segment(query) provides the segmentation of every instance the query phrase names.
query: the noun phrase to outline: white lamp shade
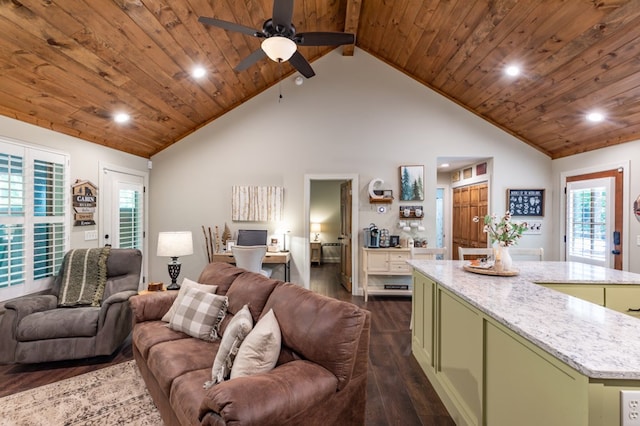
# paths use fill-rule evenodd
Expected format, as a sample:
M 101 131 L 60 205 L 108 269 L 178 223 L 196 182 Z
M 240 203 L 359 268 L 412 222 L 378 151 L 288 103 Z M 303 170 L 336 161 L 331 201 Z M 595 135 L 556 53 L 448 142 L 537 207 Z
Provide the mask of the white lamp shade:
M 322 230 L 321 224 L 319 223 L 312 223 L 311 226 L 311 232 L 314 233 L 320 233 Z
M 192 233 L 189 231 L 185 231 L 181 232 L 160 232 L 158 237 L 157 256 L 172 257 L 178 257 L 193 254 L 193 248 Z
M 269 58 L 276 62 L 284 62 L 290 59 L 292 55 L 296 52 L 297 48 L 296 44 L 290 39 L 280 36 L 272 36 L 264 40 L 261 45 L 262 50 L 266 53 Z

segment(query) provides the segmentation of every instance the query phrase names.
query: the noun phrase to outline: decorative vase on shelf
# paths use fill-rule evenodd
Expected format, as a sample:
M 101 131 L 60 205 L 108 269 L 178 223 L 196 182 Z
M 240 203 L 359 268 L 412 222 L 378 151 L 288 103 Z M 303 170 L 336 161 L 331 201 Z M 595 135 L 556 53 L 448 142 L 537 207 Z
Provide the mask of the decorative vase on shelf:
M 506 272 L 512 270 L 512 258 L 510 254 L 508 246 L 501 246 L 497 245 L 494 250 L 495 254 L 494 258 L 495 260 L 495 268 L 497 272 Z

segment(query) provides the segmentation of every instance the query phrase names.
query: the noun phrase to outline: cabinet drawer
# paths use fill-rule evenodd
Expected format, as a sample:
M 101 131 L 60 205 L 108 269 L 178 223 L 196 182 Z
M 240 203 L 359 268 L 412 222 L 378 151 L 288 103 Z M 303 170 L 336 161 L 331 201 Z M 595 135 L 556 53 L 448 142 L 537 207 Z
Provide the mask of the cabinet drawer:
M 629 309 L 635 310 L 640 309 L 640 286 L 629 286 L 629 288 L 622 288 L 618 287 L 605 289 L 605 306 L 611 309 L 640 318 L 640 312 L 636 311 L 630 311 Z
M 397 253 L 391 252 L 390 254 L 389 252 L 389 257 L 390 261 L 395 262 L 402 262 L 410 259 L 410 254 L 405 252 L 406 253 Z
M 405 273 L 409 274 L 413 271 L 412 270 L 411 266 L 405 262 L 390 262 L 389 265 L 389 271 L 393 273 Z

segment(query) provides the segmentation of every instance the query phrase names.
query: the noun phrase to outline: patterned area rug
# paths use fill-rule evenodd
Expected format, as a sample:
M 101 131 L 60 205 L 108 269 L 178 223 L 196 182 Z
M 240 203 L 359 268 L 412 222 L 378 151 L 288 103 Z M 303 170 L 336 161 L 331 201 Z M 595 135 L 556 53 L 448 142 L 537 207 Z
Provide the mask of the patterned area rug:
M 0 426 L 68 425 L 127 425 L 152 426 L 163 425 L 160 415 L 147 391 L 143 380 L 133 360 L 132 360 L 37 388 L 0 398 Z

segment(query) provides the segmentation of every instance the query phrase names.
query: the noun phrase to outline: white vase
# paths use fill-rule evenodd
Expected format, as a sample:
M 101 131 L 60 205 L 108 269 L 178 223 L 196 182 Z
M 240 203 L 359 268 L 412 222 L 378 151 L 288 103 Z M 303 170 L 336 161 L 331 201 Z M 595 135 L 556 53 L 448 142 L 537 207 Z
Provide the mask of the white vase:
M 510 254 L 509 247 L 507 246 L 498 246 L 494 249 L 495 255 L 495 267 L 498 272 L 510 271 L 512 268 L 512 258 Z

